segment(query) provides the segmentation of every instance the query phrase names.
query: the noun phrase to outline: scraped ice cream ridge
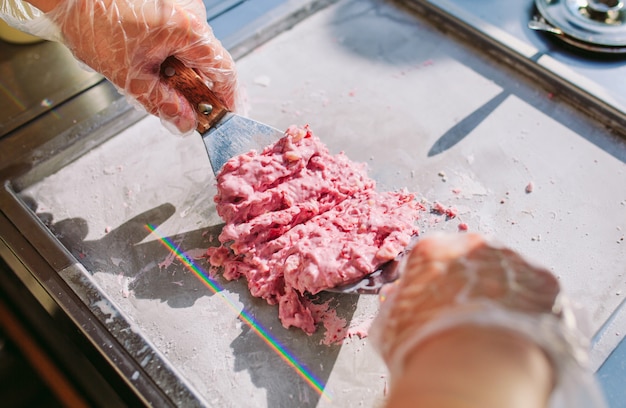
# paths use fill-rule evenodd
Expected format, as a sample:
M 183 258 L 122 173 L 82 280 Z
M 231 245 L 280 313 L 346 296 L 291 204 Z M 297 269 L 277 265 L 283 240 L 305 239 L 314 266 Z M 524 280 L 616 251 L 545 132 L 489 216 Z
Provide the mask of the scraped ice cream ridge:
M 328 313 L 312 303 L 312 296 L 325 289 L 356 280 L 373 271 L 380 265 L 396 257 L 409 243 L 412 236 L 418 233 L 416 221 L 423 208 L 412 192 L 376 192 L 374 181 L 367 176 L 365 164 L 353 162 L 344 154 L 331 155 L 327 148 L 309 128 L 292 126 L 285 132 L 285 136 L 259 153 L 254 151 L 232 158 L 225 164 L 217 179 L 216 207 L 225 224 L 219 238 L 221 246 L 208 249 L 209 261 L 213 267 L 223 267 L 223 276 L 230 280 L 245 277 L 251 294 L 278 306 L 279 317 L 284 327 L 295 326 L 310 334 L 316 330 L 316 326 Z

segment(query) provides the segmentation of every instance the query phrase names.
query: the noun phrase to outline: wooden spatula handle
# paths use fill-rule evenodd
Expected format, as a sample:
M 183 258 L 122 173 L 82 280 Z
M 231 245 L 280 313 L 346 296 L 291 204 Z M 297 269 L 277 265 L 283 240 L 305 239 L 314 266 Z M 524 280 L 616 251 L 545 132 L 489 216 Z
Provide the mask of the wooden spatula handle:
M 208 87 L 197 73 L 193 69 L 186 66 L 179 60 L 172 56 L 170 56 L 162 63 L 160 73 L 162 80 L 170 86 L 178 91 L 190 102 L 196 113 L 198 122 L 197 130 L 201 135 L 207 131 L 225 115 L 229 111 L 226 107 Z

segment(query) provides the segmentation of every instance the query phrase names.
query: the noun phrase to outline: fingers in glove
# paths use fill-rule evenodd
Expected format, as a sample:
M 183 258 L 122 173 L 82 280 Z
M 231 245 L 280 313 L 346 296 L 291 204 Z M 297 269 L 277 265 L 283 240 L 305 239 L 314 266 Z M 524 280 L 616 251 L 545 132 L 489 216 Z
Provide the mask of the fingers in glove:
M 406 343 L 429 323 L 452 311 L 462 312 L 466 314 L 496 308 L 506 309 L 515 313 L 536 314 L 552 314 L 559 292 L 558 281 L 545 269 L 534 266 L 514 251 L 491 244 L 478 234 L 451 235 L 422 238 L 410 253 L 400 279 L 389 289 L 385 291 L 386 299 L 382 304 L 378 322 L 383 328 L 386 345 L 382 349 L 383 357 L 388 353 L 394 353 L 394 346 Z
M 178 133 L 188 133 L 195 127 L 191 109 L 175 90 L 163 88 L 159 76 L 160 65 L 168 56 L 175 56 L 199 73 L 214 92 L 231 109 L 235 108 L 237 83 L 233 59 L 214 36 L 206 21 L 206 14 L 202 2 L 198 0 L 179 1 L 169 0 L 144 0 L 139 2 L 131 0 L 65 0 L 46 15 L 58 25 L 64 36 L 64 42 L 78 59 L 107 78 L 136 106 L 141 106 L 150 113 L 156 115 Z

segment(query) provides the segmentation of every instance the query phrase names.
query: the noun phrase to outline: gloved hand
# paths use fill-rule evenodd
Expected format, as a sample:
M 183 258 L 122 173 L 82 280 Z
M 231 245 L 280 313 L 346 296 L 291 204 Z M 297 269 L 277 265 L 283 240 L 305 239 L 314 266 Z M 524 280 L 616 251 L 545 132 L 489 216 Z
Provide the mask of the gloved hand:
M 400 278 L 381 292 L 381 309 L 372 326 L 370 337 L 389 368 L 392 380 L 403 375 L 405 357 L 426 340 L 446 330 L 467 325 L 479 325 L 506 328 L 530 339 L 542 348 L 550 360 L 556 374 L 558 395 L 552 399 L 567 399 L 569 406 L 603 406 L 603 399 L 590 374 L 583 366 L 587 351 L 583 336 L 576 329 L 574 320 L 561 293 L 558 281 L 548 270 L 531 264 L 514 251 L 490 243 L 478 234 L 453 234 L 421 239 L 405 259 Z
M 157 115 L 170 130 L 188 134 L 197 126 L 193 109 L 182 96 L 159 81 L 159 65 L 169 56 L 174 56 L 190 68 L 194 68 L 229 109 L 234 110 L 237 86 L 234 62 L 227 51 L 214 36 L 207 22 L 205 7 L 201 0 L 62 0 L 45 16 L 59 27 L 62 37 L 62 41 L 78 59 L 110 80 L 132 103 L 141 105 L 150 113 Z

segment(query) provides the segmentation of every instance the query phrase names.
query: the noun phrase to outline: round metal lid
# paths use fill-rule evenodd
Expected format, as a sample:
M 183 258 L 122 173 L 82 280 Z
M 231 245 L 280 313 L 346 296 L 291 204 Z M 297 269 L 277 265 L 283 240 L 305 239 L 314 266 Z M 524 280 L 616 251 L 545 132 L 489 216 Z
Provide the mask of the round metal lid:
M 559 29 L 566 35 L 584 42 L 609 47 L 621 47 L 626 46 L 626 0 L 535 0 L 538 11 L 547 22 Z

